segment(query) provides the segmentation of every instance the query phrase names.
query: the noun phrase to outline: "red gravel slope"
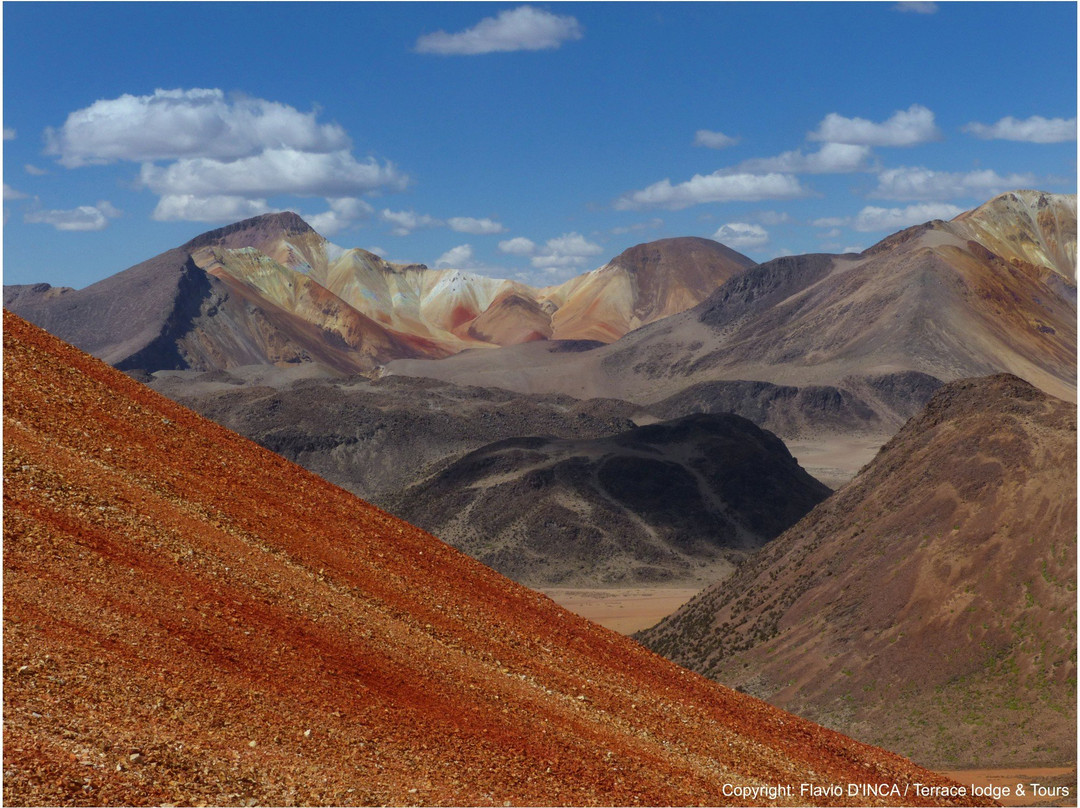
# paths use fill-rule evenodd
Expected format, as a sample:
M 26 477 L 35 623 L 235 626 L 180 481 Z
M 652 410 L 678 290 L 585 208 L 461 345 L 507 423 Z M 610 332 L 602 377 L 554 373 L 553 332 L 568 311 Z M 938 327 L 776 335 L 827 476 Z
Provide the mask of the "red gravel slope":
M 385 513 L 160 396 L 8 313 L 4 317 L 4 799 L 7 804 L 505 804 L 744 804 L 769 800 L 732 794 L 731 786 L 794 784 L 792 803 L 816 801 L 800 793 L 799 784 L 887 783 L 909 792 L 896 802 L 919 804 L 911 784 L 947 782 L 889 753 L 863 745 L 686 672 L 615 633 L 594 626 Z M 822 801 L 872 803 L 865 794 Z

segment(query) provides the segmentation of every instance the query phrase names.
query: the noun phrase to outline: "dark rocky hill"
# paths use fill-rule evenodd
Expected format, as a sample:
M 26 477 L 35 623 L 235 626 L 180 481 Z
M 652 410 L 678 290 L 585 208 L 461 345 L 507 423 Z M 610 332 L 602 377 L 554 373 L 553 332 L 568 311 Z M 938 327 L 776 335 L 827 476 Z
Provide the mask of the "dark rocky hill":
M 407 488 L 386 502 L 388 508 L 516 580 L 534 586 L 567 585 L 626 585 L 710 582 L 729 575 L 733 565 L 791 525 L 829 494 L 829 489 L 803 471 L 778 438 L 738 416 L 699 414 L 593 439 L 519 438 L 494 442 L 463 457 L 429 479 Z

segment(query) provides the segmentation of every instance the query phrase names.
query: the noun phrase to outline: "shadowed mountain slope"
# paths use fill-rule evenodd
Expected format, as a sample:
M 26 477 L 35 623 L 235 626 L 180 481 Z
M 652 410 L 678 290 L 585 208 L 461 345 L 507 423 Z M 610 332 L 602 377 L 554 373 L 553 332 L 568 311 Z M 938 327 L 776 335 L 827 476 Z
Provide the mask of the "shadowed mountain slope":
M 927 765 L 946 768 L 1075 763 L 1076 742 L 1076 405 L 1050 397 L 1011 375 L 952 382 L 937 392 L 922 414 L 911 420 L 851 482 L 743 565 L 731 578 L 707 590 L 639 638 L 650 647 L 695 670 L 855 736 L 902 752 Z
M 579 619 L 423 533 L 166 399 L 12 315 L 4 315 L 4 797 L 7 804 L 301 803 L 634 804 L 745 803 L 747 798 L 724 796 L 723 786 L 794 784 L 798 804 L 798 783 L 948 783 L 894 755 L 856 742 L 678 668 L 624 638 Z
M 638 409 L 623 402 L 597 400 L 584 402 L 565 396 L 522 396 L 502 390 L 460 387 L 430 380 L 395 377 L 374 380 L 358 377 L 288 381 L 245 377 L 237 373 L 163 374 L 150 380 L 151 386 L 180 403 L 362 497 L 385 508 L 391 496 L 488 443 L 536 433 L 566 439 L 586 439 L 612 435 L 632 428 Z
M 779 439 L 734 415 L 696 415 L 677 420 L 636 428 L 611 437 L 583 440 L 530 437 L 495 442 L 469 454 L 429 479 L 406 489 L 386 503 L 390 511 L 424 528 L 513 579 L 531 586 L 712 582 L 728 575 L 734 564 L 797 521 L 831 492 L 801 469 Z
M 249 244 L 269 247 L 286 236 L 298 240 L 321 239 L 296 214 L 271 214 L 203 234 L 188 243 L 80 290 L 54 290 L 46 284 L 5 287 L 5 306 L 44 329 L 119 368 L 155 370 L 229 368 L 251 364 L 290 364 L 317 362 L 344 373 L 368 371 L 389 358 L 447 355 L 429 344 L 390 332 L 302 275 L 279 266 Z M 278 278 L 290 292 L 290 300 L 275 300 L 247 278 L 215 270 L 209 257 L 226 251 L 255 278 Z

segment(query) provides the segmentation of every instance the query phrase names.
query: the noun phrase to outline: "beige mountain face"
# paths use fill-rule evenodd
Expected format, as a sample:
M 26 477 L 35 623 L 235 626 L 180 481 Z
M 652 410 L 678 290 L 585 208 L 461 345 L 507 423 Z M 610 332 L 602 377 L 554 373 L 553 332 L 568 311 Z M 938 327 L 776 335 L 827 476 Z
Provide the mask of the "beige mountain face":
M 713 241 L 695 238 L 668 239 L 631 248 L 603 267 L 554 287 L 539 289 L 514 281 L 496 279 L 454 269 L 431 270 L 421 265 L 395 265 L 361 249 L 340 250 L 310 230 L 301 233 L 285 232 L 277 239 L 234 250 L 207 249 L 195 256 L 196 263 L 217 275 L 229 275 L 250 285 L 275 304 L 308 318 L 295 292 L 305 278 L 331 292 L 363 315 L 406 338 L 429 341 L 448 355 L 467 348 L 504 346 L 544 339 L 586 339 L 611 342 L 642 325 L 697 305 L 728 279 L 755 264 L 749 259 Z
M 669 618 L 639 636 L 646 645 L 692 669 L 866 741 L 888 747 L 931 767 L 955 769 L 1018 765 L 1076 765 L 1076 406 L 1045 394 L 1013 376 L 1001 375 L 953 382 L 936 393 L 923 413 L 911 420 L 851 482 L 738 569 L 733 577 L 706 590 Z

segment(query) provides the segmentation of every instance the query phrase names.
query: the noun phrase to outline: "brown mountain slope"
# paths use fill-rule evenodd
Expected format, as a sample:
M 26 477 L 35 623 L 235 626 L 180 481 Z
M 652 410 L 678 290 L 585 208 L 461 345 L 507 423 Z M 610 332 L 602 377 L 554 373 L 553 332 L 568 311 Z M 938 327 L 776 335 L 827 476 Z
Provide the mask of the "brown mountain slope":
M 724 786 L 793 784 L 796 794 L 784 802 L 807 803 L 796 785 L 857 782 L 947 784 L 898 757 L 856 742 L 681 670 L 620 636 L 587 623 L 409 526 L 184 409 L 11 315 L 4 315 L 4 799 L 9 804 L 314 803 L 619 804 L 747 803 L 746 796 L 724 796 Z
M 732 578 L 706 591 L 641 637 L 651 647 L 696 670 L 867 741 L 893 748 L 925 764 L 945 768 L 1076 763 L 1076 408 L 1008 375 L 953 382 L 937 392 L 921 416 L 912 419 L 853 481 L 740 568 Z
M 591 339 L 609 343 L 641 326 L 693 307 L 704 300 L 726 281 L 756 264 L 751 259 L 715 241 L 693 237 L 677 237 L 640 244 L 626 250 L 601 267 L 549 291 L 544 298 L 559 305 L 551 318 L 554 340 Z

